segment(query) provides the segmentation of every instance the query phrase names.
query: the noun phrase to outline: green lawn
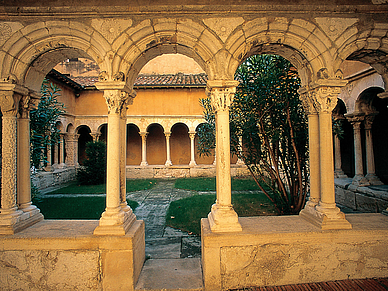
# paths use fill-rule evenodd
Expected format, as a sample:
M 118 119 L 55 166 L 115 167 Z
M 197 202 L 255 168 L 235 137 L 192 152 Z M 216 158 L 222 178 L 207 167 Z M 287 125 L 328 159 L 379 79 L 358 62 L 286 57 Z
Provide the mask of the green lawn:
M 211 178 L 180 178 L 176 180 L 175 184 L 175 188 L 188 190 L 201 191 L 216 191 L 216 181 L 214 177 Z M 232 178 L 232 191 L 256 191 L 261 189 L 257 185 L 253 179 L 247 178 Z
M 200 235 L 200 222 L 201 218 L 206 218 L 211 209 L 211 205 L 215 203 L 216 197 L 215 195 L 196 195 L 191 197 L 186 198 L 171 202 L 166 217 L 166 225 L 174 228 Z M 262 192 L 257 194 L 232 194 L 232 203 L 237 214 L 241 217 L 265 215 L 277 215 L 278 213 L 269 200 Z
M 76 182 L 70 185 L 51 192 L 46 194 L 106 194 L 106 184 L 94 185 L 78 185 Z M 149 189 L 153 187 L 156 183 L 156 179 L 137 179 L 135 180 L 131 179 L 127 179 L 126 188 L 126 192 L 130 192 Z
M 86 196 L 82 197 L 58 197 L 50 198 L 52 197 L 44 198 L 33 198 L 33 204 L 37 206 L 41 211 L 46 219 L 88 219 L 92 220 L 100 218 L 103 211 L 105 210 L 106 200 L 105 196 Z M 127 200 L 128 205 L 134 210 L 138 205 L 136 201 Z

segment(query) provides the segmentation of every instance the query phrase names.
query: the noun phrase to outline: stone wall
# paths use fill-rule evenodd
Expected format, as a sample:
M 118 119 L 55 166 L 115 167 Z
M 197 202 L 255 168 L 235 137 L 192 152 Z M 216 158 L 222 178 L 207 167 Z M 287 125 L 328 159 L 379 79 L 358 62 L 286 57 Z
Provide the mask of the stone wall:
M 62 186 L 76 179 L 76 167 L 69 167 L 62 169 L 57 169 L 53 171 L 43 172 L 45 171 L 40 171 L 32 174 L 31 176 L 33 185 L 40 191 L 46 191 L 50 189 L 54 189 L 58 187 Z
M 335 186 L 336 202 L 340 205 L 345 206 L 352 209 L 357 211 L 364 212 L 380 213 L 388 207 L 388 188 L 385 186 L 380 186 L 358 187 L 351 186 L 351 179 L 335 179 Z
M 350 214 L 345 217 L 354 227 L 350 230 L 331 230 L 323 231 L 298 216 L 266 217 L 260 217 L 238 218 L 243 228 L 242 232 L 228 233 L 211 233 L 209 226 L 208 219 L 202 219 L 202 261 L 205 290 L 219 290 L 240 289 L 256 286 L 269 286 L 351 279 L 378 277 L 388 277 L 388 251 L 386 247 L 388 241 L 388 216 L 380 214 Z
M 93 229 L 98 225 L 98 221 L 87 221 L 45 220 L 13 236 L 0 236 L 0 290 L 91 290 L 133 290 L 139 276 L 145 258 L 144 221 L 136 221 L 125 236 L 93 236 Z

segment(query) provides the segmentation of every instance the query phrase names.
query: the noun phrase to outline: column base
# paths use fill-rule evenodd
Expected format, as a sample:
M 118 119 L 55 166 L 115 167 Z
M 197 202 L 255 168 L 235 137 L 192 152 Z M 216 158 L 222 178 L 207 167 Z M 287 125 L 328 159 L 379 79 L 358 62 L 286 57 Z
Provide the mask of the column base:
M 142 167 L 148 166 L 148 163 L 146 162 L 141 162 L 140 166 L 144 166 Z
M 335 178 L 348 178 L 348 176 L 344 173 L 342 169 L 338 169 L 334 171 L 334 174 Z
M 172 162 L 170 161 L 166 161 L 165 166 L 168 167 L 172 166 Z
M 346 220 L 345 215 L 338 207 L 330 208 L 326 208 L 318 205 L 314 207 L 305 205 L 307 206 L 301 211 L 299 215 L 304 219 L 323 230 L 346 229 L 352 229 L 352 225 Z
M 213 204 L 211 210 L 211 211 L 208 215 L 209 224 L 212 232 L 239 232 L 243 230 L 238 220 L 238 215 L 234 210 L 232 206 L 222 206 L 217 204 Z
M 20 210 L 6 211 L 2 211 L 0 214 L 0 234 L 12 235 L 25 229 L 34 224 L 43 220 L 44 216 L 41 214 L 39 209 L 35 207 L 36 208 L 32 211 L 25 212 Z
M 369 181 L 370 185 L 384 185 L 384 183 L 382 183 L 376 174 L 368 174 L 364 177 Z
M 93 233 L 95 235 L 111 235 L 124 236 L 127 232 L 136 219 L 136 217 L 133 212 L 129 213 L 124 211 L 120 209 L 117 213 L 117 211 L 112 211 L 106 210 L 102 215 L 99 222 L 99 226 L 96 227 Z
M 367 178 L 366 178 L 362 175 L 355 175 L 352 180 L 352 185 L 359 187 L 369 186 L 370 184 Z
M 189 165 L 190 167 L 194 167 L 197 166 L 196 162 L 194 161 L 190 161 Z

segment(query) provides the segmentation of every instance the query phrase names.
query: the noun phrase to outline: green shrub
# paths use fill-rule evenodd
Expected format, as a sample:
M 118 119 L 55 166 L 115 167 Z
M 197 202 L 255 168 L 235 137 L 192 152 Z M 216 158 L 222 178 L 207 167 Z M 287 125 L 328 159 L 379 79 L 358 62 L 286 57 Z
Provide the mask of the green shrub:
M 85 164 L 79 169 L 77 173 L 77 177 L 79 184 L 84 185 L 95 185 L 102 184 L 106 182 L 106 146 L 105 142 L 99 141 L 95 141 L 93 142 L 88 142 L 86 145 L 86 158 L 83 163 Z

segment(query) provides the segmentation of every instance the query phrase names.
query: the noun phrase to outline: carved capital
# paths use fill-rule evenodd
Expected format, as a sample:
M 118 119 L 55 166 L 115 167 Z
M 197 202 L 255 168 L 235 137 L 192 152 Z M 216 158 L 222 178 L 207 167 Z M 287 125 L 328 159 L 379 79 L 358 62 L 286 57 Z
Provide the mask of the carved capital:
M 196 132 L 189 132 L 189 136 L 191 140 L 195 139 Z
M 317 106 L 315 99 L 313 98 L 313 94 L 311 94 L 306 87 L 302 87 L 298 90 L 299 96 L 300 94 L 299 99 L 301 100 L 305 113 L 309 115 L 312 114 L 317 114 Z
M 209 80 L 207 83 L 206 93 L 211 99 L 211 104 L 213 108 L 216 112 L 222 110 L 228 110 L 230 106 L 233 101 L 234 95 L 236 91 L 236 88 L 239 84 L 239 82 L 234 80 Z
M 146 139 L 148 134 L 148 132 L 139 132 L 140 135 L 142 139 Z
M 128 96 L 127 97 L 128 94 L 119 90 L 105 90 L 104 93 L 104 97 L 106 101 L 108 108 L 108 113 L 116 113 L 121 114 L 123 110 L 124 107 L 126 111 L 126 104 Z
M 378 113 L 379 112 L 370 112 L 372 113 L 367 113 L 369 114 L 365 116 L 364 127 L 365 125 L 365 130 L 371 130 L 373 122 L 375 117 Z
M 365 116 L 364 113 L 354 113 L 352 114 L 346 114 L 345 116 L 349 123 L 350 122 L 352 124 L 353 128 L 357 130 L 360 129 L 362 121 L 364 121 Z
M 18 109 L 19 101 L 17 97 L 14 93 L 13 91 L 0 91 L 0 103 L 1 111 L 3 115 L 11 115 L 16 116 Z
M 164 134 L 167 140 L 168 139 L 169 139 L 171 135 L 171 132 L 164 132 Z

